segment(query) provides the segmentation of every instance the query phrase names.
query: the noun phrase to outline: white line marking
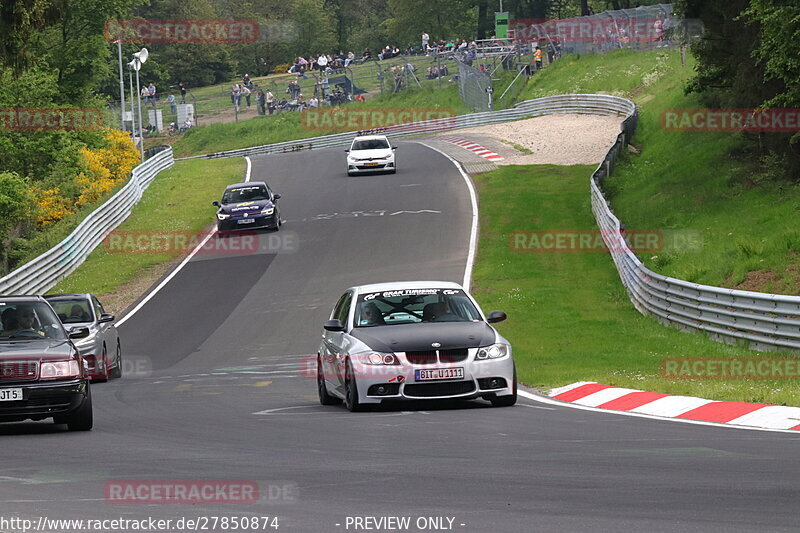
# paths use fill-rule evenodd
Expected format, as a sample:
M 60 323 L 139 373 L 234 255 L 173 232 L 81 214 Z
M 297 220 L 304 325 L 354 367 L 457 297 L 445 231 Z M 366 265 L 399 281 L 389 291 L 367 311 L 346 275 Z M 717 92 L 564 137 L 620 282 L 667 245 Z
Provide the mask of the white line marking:
M 743 426 L 736 426 L 726 423 L 718 423 L 685 419 L 671 418 L 651 415 L 625 411 L 618 411 L 578 405 L 571 403 L 565 402 L 519 390 L 518 395 L 537 402 L 552 405 L 613 415 L 619 415 L 650 419 L 653 420 L 668 421 L 689 424 L 701 425 L 732 429 L 786 433 L 793 434 L 797 436 L 800 432 L 791 430 L 787 430 L 763 428 Z
M 168 282 L 172 280 L 209 240 L 217 231 L 216 226 L 212 230 L 176 268 L 138 304 L 126 315 L 116 322 L 116 326 L 120 326 L 133 316 L 162 289 Z M 245 182 L 250 182 L 252 165 L 250 157 L 245 157 L 247 164 Z
M 469 248 L 462 286 L 469 292 L 470 287 L 473 267 L 475 258 L 477 243 L 478 221 L 478 207 L 477 196 L 471 180 L 458 161 L 442 151 L 432 146 L 419 142 L 417 142 L 439 153 L 451 161 L 458 170 L 467 185 L 469 191 L 472 210 L 472 218 Z

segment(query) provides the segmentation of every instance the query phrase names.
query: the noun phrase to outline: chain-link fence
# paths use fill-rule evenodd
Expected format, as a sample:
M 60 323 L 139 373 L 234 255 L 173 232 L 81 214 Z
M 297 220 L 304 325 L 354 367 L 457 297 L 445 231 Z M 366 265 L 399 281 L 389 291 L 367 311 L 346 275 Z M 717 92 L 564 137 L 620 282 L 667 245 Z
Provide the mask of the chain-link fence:
M 547 21 L 541 21 L 530 19 L 516 19 L 511 22 L 510 36 L 517 43 L 529 43 L 534 46 L 539 45 L 549 58 L 555 59 L 563 54 L 575 54 L 604 53 L 620 49 L 648 50 L 680 44 L 686 34 L 697 30 L 692 25 L 675 17 L 672 4 L 660 4 L 632 9 L 608 11 L 589 16 Z
M 458 78 L 459 95 L 463 102 L 476 111 L 487 111 L 492 109 L 493 86 L 490 71 L 483 68 L 476 68 L 466 62 L 456 59 L 456 63 L 458 68 Z

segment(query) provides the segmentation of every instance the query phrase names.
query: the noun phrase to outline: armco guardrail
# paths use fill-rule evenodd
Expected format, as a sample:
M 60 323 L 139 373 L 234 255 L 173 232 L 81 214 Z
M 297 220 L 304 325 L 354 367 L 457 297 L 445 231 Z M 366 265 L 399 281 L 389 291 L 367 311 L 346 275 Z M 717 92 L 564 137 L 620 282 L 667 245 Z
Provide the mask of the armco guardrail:
M 622 235 L 620 222 L 611 210 L 601 188 L 604 180 L 612 171 L 618 157 L 637 127 L 638 114 L 634 103 L 627 99 L 606 95 L 581 95 L 577 94 L 548 97 L 522 102 L 511 109 L 458 116 L 448 119 L 412 123 L 380 129 L 387 136 L 398 138 L 557 113 L 574 113 L 625 116 L 620 133 L 602 163 L 598 165 L 590 180 L 592 208 L 598 225 L 631 301 L 640 313 L 653 315 L 664 323 L 683 329 L 706 332 L 716 340 L 727 342 L 744 342 L 752 349 L 800 349 L 800 297 L 751 292 L 701 285 L 663 276 L 645 267 L 628 247 Z M 130 183 L 91 215 L 61 244 L 4 278 L 0 279 L 0 293 L 43 292 L 75 268 L 102 239 L 104 235 L 123 220 L 157 172 L 172 165 L 172 153 L 169 149 L 136 169 Z M 271 154 L 348 145 L 356 132 L 337 134 L 194 157 L 213 158 Z
M 632 103 L 624 98 L 606 95 L 559 95 L 521 102 L 513 108 L 499 111 L 489 111 L 439 119 L 409 123 L 370 130 L 360 133 L 369 133 L 384 134 L 388 137 L 395 138 L 417 136 L 456 129 L 510 121 L 521 118 L 560 113 L 601 114 L 605 115 L 617 113 L 625 116 L 631 111 Z M 238 157 L 292 152 L 305 150 L 347 146 L 358 132 L 352 131 L 336 134 L 302 139 L 248 148 L 177 159 Z
M 53 248 L 4 277 L 0 279 L 0 294 L 35 294 L 44 293 L 64 277 L 75 270 L 102 241 L 106 234 L 118 226 L 128 217 L 133 207 L 141 198 L 143 192 L 159 172 L 173 165 L 172 148 L 161 152 L 144 163 L 134 168 L 130 179 L 117 193 L 86 217 L 69 236 Z
M 704 331 L 715 340 L 731 343 L 742 342 L 752 349 L 763 350 L 800 350 L 800 297 L 744 291 L 697 284 L 661 275 L 647 268 L 628 247 L 624 239 L 619 219 L 613 214 L 601 189 L 603 181 L 611 172 L 617 158 L 636 128 L 637 116 L 635 111 L 629 114 L 615 143 L 594 173 L 590 182 L 592 207 L 598 226 L 632 302 L 641 313 L 653 315 L 663 323 L 685 330 Z

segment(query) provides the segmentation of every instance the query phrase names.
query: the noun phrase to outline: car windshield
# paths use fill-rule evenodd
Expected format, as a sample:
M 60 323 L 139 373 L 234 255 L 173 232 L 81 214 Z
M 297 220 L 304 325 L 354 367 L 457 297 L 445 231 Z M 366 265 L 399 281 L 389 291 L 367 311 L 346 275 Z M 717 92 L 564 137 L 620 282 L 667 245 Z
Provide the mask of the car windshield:
M 21 302 L 6 302 L 0 301 L 0 342 L 12 340 L 38 340 L 45 339 L 66 340 L 65 332 L 58 318 L 48 304 L 39 301 Z
M 92 312 L 88 300 L 79 298 L 67 299 L 51 300 L 50 303 L 63 324 L 70 324 L 86 322 L 93 322 Z
M 222 200 L 223 204 L 239 203 L 243 202 L 263 200 L 269 199 L 269 194 L 267 188 L 262 185 L 255 185 L 253 186 L 246 186 L 229 189 L 225 191 Z
M 367 293 L 360 295 L 357 304 L 354 321 L 355 327 L 365 327 L 426 322 L 474 322 L 482 320 L 479 311 L 462 289 L 452 289 L 431 288 L 427 289 L 410 289 Z
M 385 149 L 390 148 L 388 141 L 384 139 L 368 139 L 354 142 L 351 150 L 355 151 L 368 150 L 381 149 Z

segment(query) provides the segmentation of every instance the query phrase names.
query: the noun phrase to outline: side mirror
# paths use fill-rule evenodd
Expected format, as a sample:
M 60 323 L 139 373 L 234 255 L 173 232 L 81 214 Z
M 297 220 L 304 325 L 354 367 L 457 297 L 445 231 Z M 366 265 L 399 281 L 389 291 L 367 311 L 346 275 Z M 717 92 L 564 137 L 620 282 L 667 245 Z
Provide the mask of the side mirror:
M 217 201 L 213 201 L 211 205 L 215 206 L 216 207 L 220 207 L 220 203 Z
M 323 326 L 325 330 L 334 332 L 343 331 L 345 329 L 340 320 L 336 319 L 331 319 L 326 321 Z
M 344 152 L 349 152 L 350 150 L 349 149 L 345 149 Z
M 85 338 L 89 336 L 90 332 L 88 327 L 73 327 L 68 330 L 68 337 L 71 339 L 80 339 Z
M 495 310 L 492 310 L 487 317 L 487 323 L 495 323 L 500 322 L 506 320 L 507 316 L 503 311 Z
M 395 150 L 398 148 L 395 146 L 394 146 L 390 149 Z
M 102 313 L 99 319 L 100 324 L 101 323 L 105 323 L 112 322 L 115 320 L 115 316 L 112 314 L 106 313 Z
M 273 196 L 274 200 L 277 200 L 281 198 L 281 194 L 277 193 L 276 192 Z

